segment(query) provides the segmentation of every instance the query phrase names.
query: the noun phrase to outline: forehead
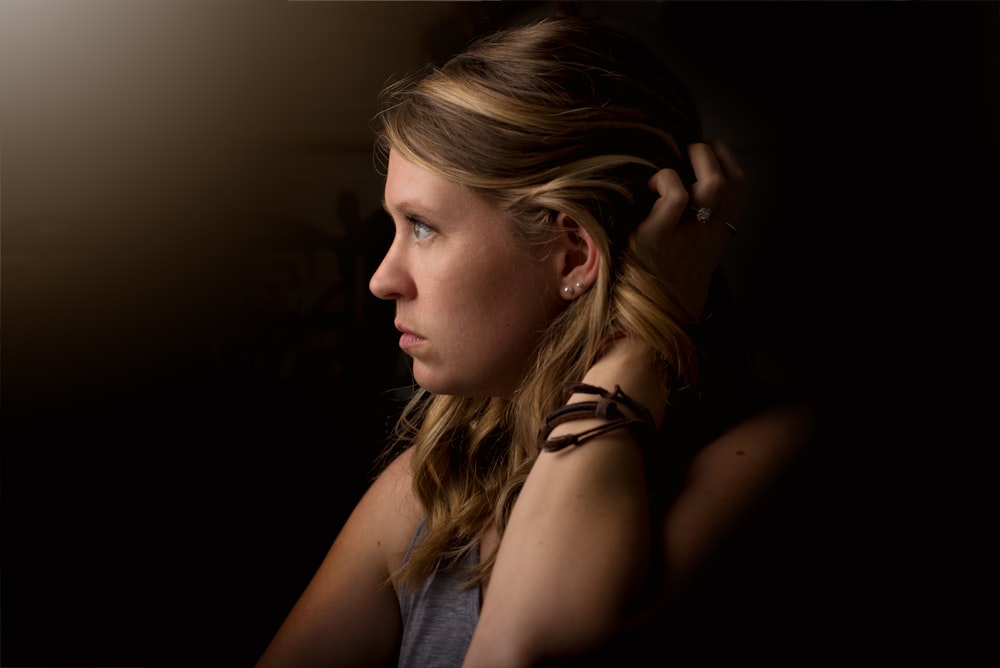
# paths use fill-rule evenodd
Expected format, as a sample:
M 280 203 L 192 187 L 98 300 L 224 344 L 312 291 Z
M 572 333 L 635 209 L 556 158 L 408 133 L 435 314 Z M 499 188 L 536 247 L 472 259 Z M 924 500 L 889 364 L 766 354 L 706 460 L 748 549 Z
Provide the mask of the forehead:
M 500 212 L 498 206 L 468 189 L 404 158 L 397 151 L 391 150 L 389 156 L 384 196 L 384 204 L 390 212 L 397 210 L 415 210 L 437 216 L 448 217 L 462 213 L 468 214 L 470 206 L 478 213 L 491 212 L 499 216 Z

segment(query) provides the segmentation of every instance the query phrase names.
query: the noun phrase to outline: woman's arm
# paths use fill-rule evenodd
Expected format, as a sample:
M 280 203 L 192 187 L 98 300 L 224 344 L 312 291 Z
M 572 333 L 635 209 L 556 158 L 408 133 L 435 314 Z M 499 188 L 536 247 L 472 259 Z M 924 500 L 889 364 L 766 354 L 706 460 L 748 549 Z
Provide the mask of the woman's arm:
M 620 629 L 631 602 L 649 572 L 652 540 L 643 456 L 629 429 L 618 429 L 588 441 L 583 445 L 540 454 L 515 504 L 499 550 L 478 623 L 464 663 L 465 668 L 489 666 L 533 666 L 542 660 L 591 652 L 611 639 Z M 700 184 L 690 196 L 676 172 L 662 169 L 649 182 L 659 196 L 647 220 L 640 225 L 640 239 L 656 253 L 678 298 L 691 313 L 700 313 L 711 277 L 729 233 L 720 222 L 710 226 L 681 220 L 689 204 L 712 207 L 722 204 L 727 182 L 720 163 L 708 145 L 692 147 L 692 162 Z M 666 405 L 660 369 L 644 344 L 629 338 L 614 340 L 580 381 L 611 391 L 616 386 L 650 410 L 658 426 Z M 584 418 L 557 426 L 550 437 L 581 432 L 604 421 Z M 593 400 L 592 396 L 575 394 L 568 403 Z
M 646 576 L 650 552 L 649 512 L 642 455 L 628 430 L 623 429 L 589 440 L 583 445 L 540 454 L 518 498 L 500 546 L 479 621 L 463 666 L 535 666 L 541 659 L 576 655 L 595 649 L 612 637 L 628 610 L 630 599 Z M 585 383 L 612 388 L 618 383 L 626 393 L 649 406 L 660 394 L 659 381 L 643 344 L 625 339 L 616 342 L 583 379 Z M 581 419 L 556 428 L 552 435 L 579 431 L 603 422 Z M 570 401 L 591 400 L 591 396 L 574 396 Z
M 619 634 L 594 652 L 538 662 L 534 668 L 605 668 L 649 663 L 649 656 L 669 656 L 684 664 L 692 650 L 701 656 L 698 643 L 719 633 L 729 633 L 723 626 L 705 630 L 692 644 L 677 646 L 676 641 L 688 642 L 687 631 L 677 629 L 691 611 L 699 609 L 703 595 L 713 596 L 712 580 L 725 560 L 774 503 L 783 498 L 780 491 L 819 444 L 829 414 L 827 404 L 822 399 L 794 398 L 779 401 L 735 424 L 700 450 L 686 470 L 682 488 L 670 505 L 659 526 L 664 560 L 655 565 L 661 578 L 659 589 L 650 593 L 648 604 L 624 623 Z M 765 622 L 747 619 L 742 629 Z M 760 577 L 759 571 L 751 570 L 747 577 Z
M 401 623 L 395 590 L 388 580 L 390 569 L 396 568 L 419 523 L 415 500 L 410 492 L 409 451 L 406 451 L 386 468 L 369 489 L 352 512 L 316 573 L 257 663 L 256 668 L 380 667 L 389 665 L 396 651 L 401 633 Z
M 643 457 L 629 430 L 621 429 L 559 452 L 543 452 L 536 462 L 515 505 L 498 554 L 480 618 L 464 666 L 532 666 L 550 658 L 585 655 L 606 644 L 622 630 L 632 602 L 649 572 L 652 541 Z M 638 236 L 656 255 L 664 278 L 693 318 L 702 313 L 711 277 L 733 232 L 726 224 L 736 217 L 744 177 L 725 144 L 691 146 L 690 153 L 698 181 L 688 194 L 673 170 L 659 171 L 649 183 L 660 195 L 649 217 L 639 227 Z M 667 528 L 667 547 L 682 566 L 667 579 L 671 588 L 684 580 L 713 543 L 708 535 L 733 528 L 723 516 L 728 499 L 717 494 L 718 505 L 700 503 L 706 489 L 744 477 L 748 483 L 765 469 L 734 466 L 722 455 L 701 459 L 693 469 L 684 501 L 673 507 Z M 617 385 L 651 411 L 658 426 L 666 406 L 659 369 L 642 343 L 626 338 L 612 342 L 581 382 L 611 390 Z M 681 220 L 688 205 L 712 208 L 714 217 L 706 224 Z M 551 434 L 576 433 L 602 423 L 598 420 L 578 420 L 557 427 Z M 714 455 L 741 438 L 731 435 L 709 454 Z M 568 403 L 591 400 L 592 396 L 574 395 Z
M 726 548 L 753 524 L 754 517 L 766 508 L 776 492 L 818 443 L 822 426 L 828 418 L 825 405 L 818 399 L 786 399 L 778 402 L 738 422 L 700 450 L 686 470 L 682 488 L 667 510 L 662 525 L 663 550 L 665 555 L 662 605 L 665 612 L 681 606 L 690 596 L 694 596 Z

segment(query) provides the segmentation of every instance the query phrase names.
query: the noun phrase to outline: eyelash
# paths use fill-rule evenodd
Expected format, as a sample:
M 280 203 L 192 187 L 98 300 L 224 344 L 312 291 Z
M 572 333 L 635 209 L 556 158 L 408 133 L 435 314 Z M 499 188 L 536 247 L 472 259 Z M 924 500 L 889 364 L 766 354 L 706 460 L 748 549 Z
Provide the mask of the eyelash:
M 428 225 L 420 219 L 407 215 L 406 220 L 410 224 L 412 232 L 417 241 L 421 241 L 434 232 L 433 228 Z M 419 229 L 425 230 L 424 236 L 420 236 Z

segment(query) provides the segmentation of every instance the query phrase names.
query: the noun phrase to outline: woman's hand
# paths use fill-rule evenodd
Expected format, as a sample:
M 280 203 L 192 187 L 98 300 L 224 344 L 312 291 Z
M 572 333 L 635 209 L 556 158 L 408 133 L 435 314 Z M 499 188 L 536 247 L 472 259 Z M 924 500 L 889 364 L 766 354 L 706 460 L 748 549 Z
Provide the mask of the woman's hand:
M 688 193 L 676 171 L 663 168 L 650 179 L 649 186 L 659 194 L 648 217 L 642 221 L 635 232 L 636 238 L 654 261 L 659 271 L 693 321 L 697 320 L 704 310 L 712 275 L 721 261 L 726 244 L 734 235 L 742 209 L 744 174 L 727 145 L 719 139 L 705 143 L 691 144 L 688 149 L 696 180 Z M 704 222 L 699 222 L 697 212 L 708 208 L 711 214 Z

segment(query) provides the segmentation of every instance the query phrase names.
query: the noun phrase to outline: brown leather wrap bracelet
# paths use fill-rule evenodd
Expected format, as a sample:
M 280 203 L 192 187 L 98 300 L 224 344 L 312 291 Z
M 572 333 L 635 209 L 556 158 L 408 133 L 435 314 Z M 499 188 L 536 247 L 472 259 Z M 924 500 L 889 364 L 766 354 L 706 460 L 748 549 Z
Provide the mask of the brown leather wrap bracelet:
M 580 383 L 567 386 L 570 393 L 594 394 L 600 396 L 599 400 L 568 404 L 557 409 L 545 417 L 538 434 L 537 444 L 539 451 L 555 452 L 571 445 L 579 445 L 598 436 L 621 428 L 639 426 L 647 430 L 653 430 L 653 419 L 649 409 L 627 395 L 616 385 L 613 392 L 609 392 L 603 388 Z M 588 418 L 606 419 L 607 423 L 577 433 L 548 438 L 555 427 L 566 422 Z M 629 417 L 620 409 L 619 404 L 626 406 L 634 413 L 636 417 Z

